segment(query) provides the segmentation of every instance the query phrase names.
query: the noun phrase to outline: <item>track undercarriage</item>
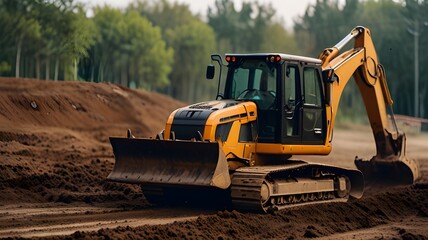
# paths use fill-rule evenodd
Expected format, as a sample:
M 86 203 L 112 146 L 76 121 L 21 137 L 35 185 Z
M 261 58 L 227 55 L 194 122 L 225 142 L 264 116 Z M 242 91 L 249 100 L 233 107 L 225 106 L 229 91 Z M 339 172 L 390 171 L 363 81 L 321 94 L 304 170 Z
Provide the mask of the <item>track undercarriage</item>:
M 361 173 L 356 170 L 350 170 L 323 165 L 311 164 L 304 162 L 297 162 L 281 166 L 248 167 L 240 168 L 231 175 L 232 183 L 229 189 L 224 190 L 213 188 L 208 188 L 181 186 L 143 184 L 142 189 L 144 194 L 149 201 L 154 204 L 188 204 L 196 206 L 202 206 L 206 204 L 214 204 L 221 207 L 231 208 L 244 211 L 259 212 L 271 212 L 281 210 L 288 207 L 303 205 L 312 203 L 346 201 L 352 195 L 357 197 L 361 195 L 363 190 L 363 179 Z
M 112 145 L 116 160 L 114 168 L 108 177 L 109 180 L 118 182 L 140 184 L 143 192 L 149 202 L 156 204 L 166 203 L 175 205 L 183 203 L 203 207 L 213 204 L 223 208 L 229 208 L 246 211 L 265 212 L 277 211 L 287 207 L 324 202 L 346 201 L 351 197 L 360 198 L 363 193 L 365 176 L 360 170 L 350 169 L 327 165 L 294 160 L 284 161 L 281 165 L 243 166 L 231 169 L 220 142 L 158 140 L 130 138 L 111 138 Z M 371 161 L 370 169 L 376 169 L 375 176 L 388 176 L 383 178 L 391 179 L 391 174 L 387 175 L 380 170 L 392 173 L 408 173 L 406 178 L 409 183 L 413 182 L 416 175 L 405 161 L 398 160 L 392 164 L 388 161 L 383 164 Z M 403 175 L 395 174 L 399 177 Z
M 347 201 L 350 196 L 359 197 L 362 195 L 364 186 L 363 175 L 358 171 L 339 168 L 325 165 L 311 164 L 304 162 L 299 162 L 280 166 L 247 167 L 238 169 L 232 176 L 231 194 L 233 207 L 237 209 L 249 211 L 260 211 L 267 212 L 280 210 L 287 207 L 321 202 L 342 201 Z

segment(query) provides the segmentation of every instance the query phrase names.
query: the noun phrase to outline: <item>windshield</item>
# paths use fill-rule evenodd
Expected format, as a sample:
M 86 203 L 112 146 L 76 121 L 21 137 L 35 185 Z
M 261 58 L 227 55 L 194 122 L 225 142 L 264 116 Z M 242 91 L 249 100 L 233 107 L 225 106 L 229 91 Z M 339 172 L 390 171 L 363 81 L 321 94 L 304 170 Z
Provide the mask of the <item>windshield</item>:
M 229 99 L 244 100 L 250 100 L 255 102 L 262 109 L 267 109 L 272 106 L 275 100 L 277 87 L 277 65 L 271 64 L 268 65 L 265 61 L 244 59 L 238 63 L 229 66 L 228 81 L 227 87 L 230 89 L 226 90 Z

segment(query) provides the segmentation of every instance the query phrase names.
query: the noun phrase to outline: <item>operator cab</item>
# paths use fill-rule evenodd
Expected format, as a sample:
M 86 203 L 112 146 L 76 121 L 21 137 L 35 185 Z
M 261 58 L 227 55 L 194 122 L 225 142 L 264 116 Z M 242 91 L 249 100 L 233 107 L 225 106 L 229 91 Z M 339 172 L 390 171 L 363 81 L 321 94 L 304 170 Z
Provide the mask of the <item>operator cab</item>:
M 227 75 L 223 94 L 219 94 L 222 98 L 240 101 L 253 101 L 257 106 L 258 111 L 257 130 L 257 141 L 263 143 L 304 144 L 313 144 L 317 145 L 324 144 L 326 133 L 326 122 L 323 84 L 321 80 L 321 61 L 317 59 L 284 54 L 227 54 L 226 59 L 227 63 Z

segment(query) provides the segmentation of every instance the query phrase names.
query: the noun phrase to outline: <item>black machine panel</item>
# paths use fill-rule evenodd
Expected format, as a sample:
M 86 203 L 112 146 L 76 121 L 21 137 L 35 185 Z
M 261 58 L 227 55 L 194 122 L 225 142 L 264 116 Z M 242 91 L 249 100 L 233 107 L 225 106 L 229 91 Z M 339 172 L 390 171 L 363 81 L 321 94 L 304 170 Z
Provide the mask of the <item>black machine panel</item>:
M 207 120 L 209 116 L 214 110 L 208 109 L 191 109 L 185 108 L 187 109 L 182 109 L 178 110 L 175 116 L 173 121 L 171 131 L 175 132 L 175 138 L 183 140 L 189 140 L 193 138 L 199 139 L 198 130 L 203 136 L 204 132 L 204 128 Z

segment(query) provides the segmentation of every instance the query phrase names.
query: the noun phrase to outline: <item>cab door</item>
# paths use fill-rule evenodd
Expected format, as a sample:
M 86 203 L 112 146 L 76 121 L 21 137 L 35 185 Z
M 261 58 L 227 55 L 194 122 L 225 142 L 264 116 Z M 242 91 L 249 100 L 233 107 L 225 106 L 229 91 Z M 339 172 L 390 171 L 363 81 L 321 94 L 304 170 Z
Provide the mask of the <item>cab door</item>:
M 301 128 L 301 115 L 302 109 L 301 82 L 301 68 L 299 64 L 289 63 L 285 66 L 283 76 L 283 84 L 282 119 L 282 143 L 289 144 L 300 144 L 302 139 Z
M 303 69 L 303 82 L 302 80 L 303 88 L 302 99 L 303 103 L 302 110 L 302 124 L 301 128 L 302 136 L 302 143 L 311 144 L 324 144 L 326 131 L 325 118 L 325 111 L 323 107 L 323 91 L 320 72 L 319 68 L 315 66 L 305 66 Z

